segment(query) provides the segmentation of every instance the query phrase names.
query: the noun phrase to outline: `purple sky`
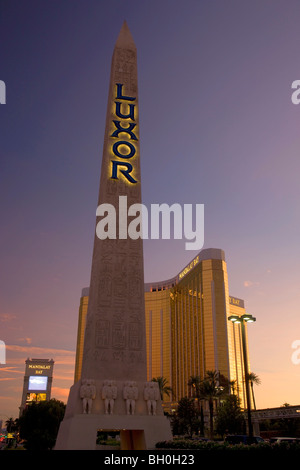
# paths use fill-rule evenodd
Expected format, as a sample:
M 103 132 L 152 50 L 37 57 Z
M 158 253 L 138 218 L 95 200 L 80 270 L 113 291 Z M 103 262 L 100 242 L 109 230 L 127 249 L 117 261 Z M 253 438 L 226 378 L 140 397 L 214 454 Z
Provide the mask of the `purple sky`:
M 0 366 L 0 417 L 18 416 L 26 357 L 51 357 L 55 360 L 53 396 L 64 400 L 72 382 L 80 292 L 89 282 L 111 56 L 122 22 L 126 19 L 138 48 L 139 101 L 143 202 L 148 207 L 153 203 L 205 204 L 205 248 L 222 248 L 226 253 L 230 294 L 244 299 L 248 310 L 258 321 L 249 327 L 251 369 L 261 378 L 262 384 L 255 389 L 258 408 L 300 403 L 300 366 L 292 363 L 292 342 L 300 338 L 299 241 L 300 107 L 291 103 L 291 83 L 300 78 L 299 45 L 300 1 L 255 0 L 165 1 L 115 0 L 12 0 L 0 3 L 0 79 L 6 82 L 8 104 L 0 106 L 0 169 L 1 213 L 0 252 L 1 268 L 0 291 L 0 337 L 7 345 L 7 364 Z M 149 241 L 144 242 L 145 282 L 170 278 L 178 273 L 197 253 L 184 248 L 185 241 Z

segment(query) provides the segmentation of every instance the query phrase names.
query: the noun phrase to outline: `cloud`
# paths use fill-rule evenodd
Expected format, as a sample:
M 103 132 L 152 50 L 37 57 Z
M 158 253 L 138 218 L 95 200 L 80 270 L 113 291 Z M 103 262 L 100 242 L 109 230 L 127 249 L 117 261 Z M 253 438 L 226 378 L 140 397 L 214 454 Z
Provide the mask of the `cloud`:
M 1 374 L 1 376 L 0 380 L 10 380 L 10 378 L 6 377 L 2 377 L 3 373 L 16 373 L 18 374 L 23 373 L 23 372 L 19 370 L 17 366 L 9 366 L 5 365 L 7 366 L 1 366 L 0 370 Z M 13 362 L 16 363 L 16 361 Z M 24 361 L 23 362 L 24 364 Z
M 25 366 L 25 360 L 28 358 L 45 358 L 54 360 L 54 374 L 61 379 L 66 379 L 74 375 L 75 357 L 75 351 L 66 350 L 51 348 L 37 347 L 29 344 L 24 346 L 18 345 L 6 345 L 6 365 L 0 366 L 1 377 L 3 380 L 4 376 L 12 378 L 16 374 L 24 374 Z M 55 374 L 56 370 L 58 374 Z
M 17 378 L 5 377 L 4 378 L 0 378 L 0 381 L 9 381 L 14 380 Z
M 28 346 L 12 345 L 6 345 L 6 349 L 9 351 L 19 352 L 31 355 L 36 355 L 37 357 L 42 356 L 40 357 L 51 356 L 74 356 L 75 352 L 73 351 L 61 349 L 50 348 L 42 347 L 30 346 L 30 343 L 28 343 Z
M 259 284 L 259 282 L 254 282 L 249 280 L 246 280 L 246 282 L 245 280 L 243 284 L 245 288 L 249 287 L 258 286 Z
M 62 401 L 67 401 L 67 399 L 69 395 L 70 390 L 69 388 L 65 388 L 57 387 L 53 386 L 51 390 L 51 396 Z
M 26 337 L 22 338 L 18 338 L 18 341 L 27 343 L 28 345 L 32 343 L 32 338 Z
M 8 322 L 13 320 L 17 317 L 15 315 L 7 313 L 4 313 L 0 314 L 0 322 Z

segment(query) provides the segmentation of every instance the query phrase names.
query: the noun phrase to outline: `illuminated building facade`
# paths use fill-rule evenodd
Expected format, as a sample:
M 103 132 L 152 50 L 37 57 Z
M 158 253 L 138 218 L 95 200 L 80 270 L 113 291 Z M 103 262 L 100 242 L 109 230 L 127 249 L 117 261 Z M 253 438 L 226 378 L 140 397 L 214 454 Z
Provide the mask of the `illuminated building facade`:
M 77 336 L 77 340 L 76 361 L 75 365 L 74 384 L 81 378 L 82 364 L 83 352 L 85 328 L 86 324 L 86 319 L 88 304 L 89 288 L 82 289 L 82 294 L 80 300 Z
M 33 402 L 46 401 L 50 400 L 53 375 L 54 360 L 45 359 L 28 359 L 25 362 L 25 371 L 23 388 L 22 399 L 20 409 L 20 416 L 21 416 L 25 408 Z
M 224 251 L 219 249 L 204 249 L 176 276 L 166 281 L 145 284 L 145 309 L 147 352 L 147 379 L 165 377 L 173 393 L 164 397 L 166 409 L 170 409 L 172 402 L 178 402 L 182 397 L 191 395 L 188 383 L 192 376 L 198 376 L 203 379 L 207 370 L 216 370 L 233 382 L 234 392 L 238 394 L 242 407 L 246 408 L 246 399 L 242 344 L 240 325 L 227 321 L 230 315 L 242 315 L 246 313 L 243 300 L 229 295 L 227 269 Z M 84 288 L 80 303 L 75 378 L 80 377 L 83 336 L 88 300 L 88 289 Z

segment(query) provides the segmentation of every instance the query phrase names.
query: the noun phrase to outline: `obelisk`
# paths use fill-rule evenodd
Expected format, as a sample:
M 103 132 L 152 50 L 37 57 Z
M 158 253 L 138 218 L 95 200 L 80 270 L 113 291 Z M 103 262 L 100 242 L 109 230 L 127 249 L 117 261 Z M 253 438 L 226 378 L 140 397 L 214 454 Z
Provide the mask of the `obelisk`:
M 135 43 L 125 21 L 115 45 L 112 59 L 101 170 L 100 184 L 91 272 L 88 309 L 85 333 L 81 379 L 71 387 L 65 416 L 60 428 L 55 449 L 95 449 L 97 430 L 121 430 L 121 449 L 153 448 L 157 441 L 171 438 L 170 424 L 164 416 L 157 384 L 147 382 L 147 370 L 144 291 L 143 237 L 130 237 L 128 231 L 130 216 L 127 210 L 141 203 L 141 184 L 137 65 L 137 52 Z
M 111 204 L 116 210 L 116 238 L 99 239 L 98 234 L 95 235 L 84 351 L 82 369 L 82 378 L 111 378 L 112 370 L 115 380 L 126 376 L 136 380 L 146 380 L 146 355 L 145 332 L 143 247 L 141 238 L 134 240 L 129 237 L 126 223 L 128 208 L 135 203 L 141 204 L 141 181 L 138 114 L 137 61 L 137 51 L 128 26 L 124 23 L 114 49 L 112 61 L 101 173 L 98 207 L 102 204 Z

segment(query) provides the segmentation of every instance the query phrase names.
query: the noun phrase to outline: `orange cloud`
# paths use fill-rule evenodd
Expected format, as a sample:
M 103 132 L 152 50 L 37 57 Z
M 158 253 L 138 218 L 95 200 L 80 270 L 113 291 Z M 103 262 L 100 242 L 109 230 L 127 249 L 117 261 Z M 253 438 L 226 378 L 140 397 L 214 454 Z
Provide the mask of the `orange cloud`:
M 27 343 L 29 346 L 32 342 L 32 338 L 26 337 L 22 338 L 18 338 L 18 341 Z
M 69 388 L 53 387 L 52 386 L 51 395 L 52 397 L 65 402 L 67 399 L 69 395 Z
M 0 322 L 8 322 L 16 318 L 16 316 L 12 314 L 5 313 L 1 313 L 3 314 L 0 314 Z
M 254 282 L 249 280 L 245 280 L 247 281 L 244 281 L 244 287 L 248 287 L 257 286 L 260 284 L 258 282 Z

